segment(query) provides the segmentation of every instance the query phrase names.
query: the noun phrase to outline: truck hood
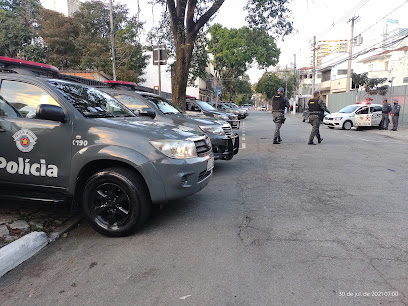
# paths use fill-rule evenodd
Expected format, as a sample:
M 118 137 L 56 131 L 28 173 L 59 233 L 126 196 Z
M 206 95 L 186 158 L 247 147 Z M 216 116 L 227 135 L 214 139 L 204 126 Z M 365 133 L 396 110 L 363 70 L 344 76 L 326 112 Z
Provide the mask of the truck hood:
M 196 115 L 184 114 L 168 114 L 170 115 L 165 115 L 167 116 L 173 120 L 174 124 L 190 124 L 195 126 L 212 125 L 221 125 L 225 124 L 225 122 L 221 120 L 217 120 L 217 119 L 206 116 L 204 116 L 200 114 Z
M 189 138 L 201 137 L 206 135 L 196 129 L 186 126 L 179 126 L 159 121 L 148 121 L 135 117 L 122 117 L 120 118 L 101 118 L 93 119 L 100 128 L 105 127 L 111 129 L 118 129 L 118 134 L 121 131 L 135 132 L 140 136 L 144 136 L 150 140 L 165 139 L 172 139 L 185 140 Z

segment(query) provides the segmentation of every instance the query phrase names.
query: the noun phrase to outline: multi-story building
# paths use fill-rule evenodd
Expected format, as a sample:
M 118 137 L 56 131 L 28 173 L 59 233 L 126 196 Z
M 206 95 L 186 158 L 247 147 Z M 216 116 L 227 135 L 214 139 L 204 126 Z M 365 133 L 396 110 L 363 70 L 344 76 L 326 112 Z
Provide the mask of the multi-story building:
M 78 10 L 81 4 L 82 3 L 78 0 L 41 0 L 41 5 L 42 3 L 43 7 L 47 9 L 56 11 L 65 15 L 65 16 L 72 17 L 74 13 Z

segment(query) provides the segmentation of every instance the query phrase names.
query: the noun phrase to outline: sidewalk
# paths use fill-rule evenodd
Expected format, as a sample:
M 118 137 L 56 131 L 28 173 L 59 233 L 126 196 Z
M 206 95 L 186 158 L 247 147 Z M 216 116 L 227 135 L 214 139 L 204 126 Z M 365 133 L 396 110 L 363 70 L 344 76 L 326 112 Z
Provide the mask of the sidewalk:
M 393 131 L 391 130 L 392 126 L 392 124 L 391 124 L 388 130 L 370 129 L 366 131 L 373 133 L 387 137 L 399 140 L 408 142 L 408 126 L 399 126 L 397 131 Z

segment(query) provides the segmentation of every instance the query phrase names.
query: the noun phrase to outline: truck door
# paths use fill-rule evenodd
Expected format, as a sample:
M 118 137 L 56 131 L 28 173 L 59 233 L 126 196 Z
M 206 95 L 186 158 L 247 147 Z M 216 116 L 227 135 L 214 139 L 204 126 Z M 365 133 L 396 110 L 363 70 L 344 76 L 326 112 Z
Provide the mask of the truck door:
M 40 187 L 60 187 L 64 189 L 68 186 L 71 162 L 72 138 L 72 124 L 36 119 L 36 109 L 41 104 L 49 104 L 61 106 L 56 100 L 58 96 L 53 96 L 37 84 L 11 80 L 0 80 L 0 182 L 21 185 L 30 185 L 37 190 Z

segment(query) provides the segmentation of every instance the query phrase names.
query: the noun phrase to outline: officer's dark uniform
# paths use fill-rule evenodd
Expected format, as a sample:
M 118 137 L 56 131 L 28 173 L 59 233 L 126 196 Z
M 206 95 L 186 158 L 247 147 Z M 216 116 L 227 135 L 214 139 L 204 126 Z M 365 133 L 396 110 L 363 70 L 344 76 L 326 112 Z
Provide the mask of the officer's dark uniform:
M 331 113 L 330 112 L 327 108 L 323 100 L 318 97 L 309 100 L 308 106 L 310 115 L 309 116 L 309 121 L 313 127 L 310 135 L 308 144 L 314 144 L 313 141 L 315 136 L 317 137 L 318 141 L 318 143 L 321 143 L 323 139 L 321 138 L 319 130 L 322 114 L 323 114 L 325 110 L 326 112 Z
M 393 129 L 391 130 L 396 131 L 398 127 L 398 125 L 400 110 L 401 106 L 399 105 L 397 100 L 394 100 L 394 105 L 392 106 L 391 113 L 393 125 Z
M 380 129 L 388 130 L 389 120 L 389 114 L 392 108 L 390 104 L 386 101 L 388 100 L 384 100 L 382 108 L 382 119 L 380 127 Z
M 276 144 L 280 143 L 282 140 L 280 136 L 280 129 L 285 120 L 284 113 L 285 107 L 290 107 L 289 102 L 286 97 L 282 94 L 279 93 L 273 97 L 272 104 L 272 110 L 273 120 L 275 123 L 275 131 L 274 136 L 273 143 Z

